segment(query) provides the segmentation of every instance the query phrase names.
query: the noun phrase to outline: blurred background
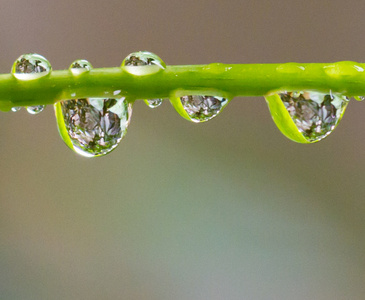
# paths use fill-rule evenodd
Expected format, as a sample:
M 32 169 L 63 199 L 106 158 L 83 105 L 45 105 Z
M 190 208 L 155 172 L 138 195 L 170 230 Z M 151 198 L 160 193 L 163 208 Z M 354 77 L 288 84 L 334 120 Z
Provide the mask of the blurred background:
M 52 106 L 36 117 L 23 110 L 17 113 L 1 113 L 0 192 L 0 299 L 248 299 L 364 299 L 365 289 L 365 121 L 365 104 L 352 100 L 337 130 L 322 142 L 311 145 L 296 144 L 283 136 L 273 123 L 264 99 L 258 98 L 235 98 L 218 117 L 205 124 L 191 124 L 178 115 L 167 101 L 160 108 L 152 110 L 141 101 L 135 104 L 128 134 L 115 151 L 103 158 L 87 159 L 74 154 L 59 137 Z M 66 69 L 74 59 L 85 58 L 96 67 L 118 67 L 126 55 L 134 51 L 148 50 L 157 54 L 168 64 L 318 62 L 330 62 L 344 60 L 365 61 L 363 34 L 365 26 L 365 1 L 295 1 L 291 0 L 273 1 L 183 1 L 167 0 L 101 1 L 79 0 L 48 1 L 36 0 L 0 0 L 0 73 L 8 73 L 15 59 L 23 53 L 36 52 L 48 58 L 54 69 Z

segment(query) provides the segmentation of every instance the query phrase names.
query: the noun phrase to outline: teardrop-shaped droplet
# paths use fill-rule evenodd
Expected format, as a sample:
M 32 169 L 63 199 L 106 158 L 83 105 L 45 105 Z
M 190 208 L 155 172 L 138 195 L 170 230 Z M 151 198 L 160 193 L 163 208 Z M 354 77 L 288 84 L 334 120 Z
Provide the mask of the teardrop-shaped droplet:
M 310 91 L 300 91 L 298 92 L 281 92 L 277 94 L 271 95 L 265 97 L 267 101 L 273 118 L 275 122 L 284 135 L 293 140 L 302 143 L 311 143 L 320 141 L 331 133 L 335 128 L 341 119 L 350 99 L 340 94 L 332 93 L 325 93 Z
M 228 103 L 230 99 L 218 96 L 194 95 L 188 95 L 177 98 L 172 98 L 171 101 L 172 104 L 180 115 L 189 120 L 197 123 L 204 122 L 210 120 L 219 114 Z
M 90 71 L 93 67 L 89 61 L 82 59 L 74 61 L 70 66 L 69 69 L 73 74 L 73 75 L 77 76 Z
M 33 115 L 38 114 L 44 110 L 45 106 L 46 105 L 38 105 L 34 106 L 30 106 L 26 107 L 26 108 L 28 112 L 28 113 L 33 114 Z
M 24 54 L 19 57 L 14 63 L 11 72 L 13 76 L 20 80 L 32 80 L 49 75 L 52 69 L 50 64 L 48 60 L 44 57 L 38 54 Z
M 93 157 L 105 155 L 115 149 L 121 140 L 125 135 L 129 124 L 132 112 L 131 104 L 123 98 L 119 99 L 90 98 L 86 99 L 80 99 L 63 101 L 55 104 L 55 109 L 59 133 L 67 145 L 73 150 L 79 154 L 86 157 Z
M 162 59 L 155 54 L 147 51 L 141 51 L 137 52 L 134 52 L 130 54 L 123 60 L 122 65 L 126 71 L 134 75 L 140 76 L 153 74 L 158 72 L 166 68 L 166 64 L 162 60 Z M 145 102 L 150 108 L 154 108 L 159 107 L 162 103 L 162 99 L 146 99 Z
M 20 107 L 12 107 L 11 110 L 13 112 L 17 112 L 22 108 Z

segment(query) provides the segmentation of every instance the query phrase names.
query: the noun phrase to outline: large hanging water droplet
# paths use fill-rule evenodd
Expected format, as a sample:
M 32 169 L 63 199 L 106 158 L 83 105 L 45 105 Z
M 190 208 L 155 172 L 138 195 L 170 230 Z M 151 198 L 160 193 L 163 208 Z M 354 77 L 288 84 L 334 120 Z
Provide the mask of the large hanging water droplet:
M 229 99 L 222 97 L 216 96 L 194 95 L 189 95 L 178 98 L 174 98 L 170 100 L 172 104 L 179 113 L 180 115 L 189 120 L 197 123 L 204 122 L 210 120 L 219 114 L 228 103 Z
M 122 65 L 129 73 L 140 76 L 143 75 L 147 75 L 155 73 L 162 70 L 166 68 L 166 64 L 162 60 L 162 59 L 155 54 L 147 51 L 141 51 L 139 52 L 135 52 L 130 54 L 123 60 Z M 146 99 L 145 102 L 150 108 L 154 108 L 159 107 L 162 103 L 162 99 Z
M 24 54 L 19 57 L 14 63 L 11 72 L 13 76 L 20 80 L 32 80 L 49 75 L 52 69 L 50 64 L 48 60 L 44 57 L 38 54 Z
M 70 66 L 69 69 L 73 74 L 73 75 L 77 76 L 90 71 L 93 67 L 89 61 L 82 59 L 74 61 Z
M 67 145 L 76 152 L 81 155 L 87 157 L 92 157 L 105 155 L 115 149 L 121 140 L 125 135 L 129 124 L 132 112 L 131 104 L 126 101 L 125 98 L 119 99 L 87 98 L 89 99 L 80 99 L 63 101 L 55 104 L 55 109 L 59 133 Z
M 310 143 L 320 141 L 331 133 L 340 121 L 349 102 L 348 98 L 340 94 L 331 93 L 325 93 L 310 91 L 282 92 L 274 95 L 266 96 L 267 101 L 273 118 L 278 127 L 286 136 L 295 141 L 303 143 Z
M 46 105 L 39 105 L 35 106 L 31 106 L 27 107 L 26 108 L 28 112 L 28 113 L 33 114 L 33 115 L 38 114 L 44 110 L 45 106 Z

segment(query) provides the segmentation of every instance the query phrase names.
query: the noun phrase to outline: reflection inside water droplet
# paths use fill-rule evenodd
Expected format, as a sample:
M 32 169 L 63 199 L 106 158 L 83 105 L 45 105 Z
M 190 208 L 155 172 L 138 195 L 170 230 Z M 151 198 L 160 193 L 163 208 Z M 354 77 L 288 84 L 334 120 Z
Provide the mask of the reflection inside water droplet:
M 160 68 L 160 69 L 164 69 L 166 68 L 166 64 L 162 61 L 162 59 L 155 54 L 151 52 L 145 51 L 141 51 L 137 52 L 134 52 L 130 54 L 123 60 L 122 65 L 123 66 L 130 66 L 134 67 L 143 66 L 156 66 Z M 136 70 L 139 68 L 130 68 L 128 70 Z
M 20 111 L 21 107 L 12 107 L 11 110 L 12 112 L 16 112 Z
M 324 93 L 309 91 L 305 92 L 284 92 L 278 94 L 290 116 L 298 129 L 307 140 L 311 142 L 319 141 L 329 135 L 334 129 L 340 120 L 348 104 L 348 98 L 340 94 Z
M 162 103 L 164 101 L 161 99 L 152 99 L 150 100 L 145 100 L 145 103 L 151 108 L 155 108 L 159 107 Z
M 30 106 L 26 107 L 26 108 L 28 112 L 28 113 L 33 114 L 33 115 L 38 114 L 44 110 L 45 106 L 46 105 L 39 105 L 35 106 Z
M 187 95 L 189 96 L 184 96 L 180 97 L 181 104 L 191 120 L 191 121 L 196 122 L 204 122 L 209 120 L 213 118 L 221 112 L 223 108 L 227 105 L 229 101 L 227 98 L 215 96 L 191 95 Z
M 88 98 L 87 99 L 80 99 L 63 101 L 55 104 L 56 115 L 60 134 L 63 139 L 68 146 L 79 154 L 86 157 L 102 156 L 114 150 L 125 135 L 129 124 L 132 112 L 131 104 L 127 102 L 124 98 L 120 99 Z
M 50 64 L 48 60 L 44 57 L 38 54 L 24 54 L 17 59 L 14 63 L 11 72 L 13 76 L 20 80 L 32 80 L 49 75 L 52 69 Z
M 88 72 L 93 68 L 91 64 L 91 63 L 86 60 L 82 59 L 74 61 L 70 66 L 69 69 L 73 74 L 73 75 L 77 76 L 86 72 Z

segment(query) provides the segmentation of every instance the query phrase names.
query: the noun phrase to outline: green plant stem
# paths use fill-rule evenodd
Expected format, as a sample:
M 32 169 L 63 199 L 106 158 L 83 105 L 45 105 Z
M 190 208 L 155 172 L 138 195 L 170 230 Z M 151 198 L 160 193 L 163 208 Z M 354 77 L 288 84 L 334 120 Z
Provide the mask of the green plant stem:
M 0 110 L 6 111 L 15 106 L 24 106 L 52 104 L 61 100 L 94 97 L 115 98 L 126 97 L 132 101 L 139 99 L 168 98 L 173 96 L 187 94 L 192 92 L 208 95 L 220 94 L 228 97 L 243 96 L 259 96 L 266 95 L 275 91 L 290 90 L 313 90 L 325 92 L 331 91 L 349 96 L 365 95 L 365 64 L 347 61 L 327 64 L 319 63 L 300 64 L 296 63 L 274 64 L 223 64 L 167 66 L 165 70 L 149 75 L 138 76 L 128 73 L 123 67 L 94 69 L 89 72 L 76 76 L 67 70 L 54 71 L 49 75 L 38 79 L 26 81 L 18 80 L 10 74 L 0 74 Z M 137 68 L 149 68 L 143 66 Z

